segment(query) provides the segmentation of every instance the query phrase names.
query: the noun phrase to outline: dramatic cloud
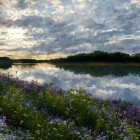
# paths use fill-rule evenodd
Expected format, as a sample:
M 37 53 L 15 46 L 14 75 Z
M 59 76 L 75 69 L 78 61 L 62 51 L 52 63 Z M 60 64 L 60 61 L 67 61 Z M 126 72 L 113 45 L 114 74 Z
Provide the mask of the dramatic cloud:
M 45 58 L 49 55 L 60 54 L 65 54 L 65 55 L 82 52 L 90 52 L 96 50 L 102 50 L 111 52 L 116 51 L 121 51 L 132 54 L 133 53 L 140 52 L 140 13 L 140 4 L 139 0 L 109 0 L 111 1 L 105 0 L 51 0 L 43 0 L 39 1 L 35 0 L 0 0 L 0 32 L 1 38 L 0 40 L 1 52 L 5 51 L 7 54 L 14 55 L 15 51 L 17 53 L 34 54 L 44 56 Z

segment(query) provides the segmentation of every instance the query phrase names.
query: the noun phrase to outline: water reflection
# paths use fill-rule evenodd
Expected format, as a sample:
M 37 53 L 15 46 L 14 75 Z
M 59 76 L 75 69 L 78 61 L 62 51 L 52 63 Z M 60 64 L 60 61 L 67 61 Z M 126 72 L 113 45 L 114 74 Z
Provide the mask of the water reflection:
M 6 70 L 12 67 L 12 63 L 1 63 L 0 61 L 0 69 L 5 69 Z
M 131 74 L 135 75 L 139 75 L 140 77 L 140 65 L 138 64 L 123 64 L 119 63 L 121 64 L 115 63 L 117 64 L 101 63 L 95 63 L 93 64 L 87 63 L 80 65 L 82 64 L 65 64 L 67 63 L 59 64 L 60 63 L 56 64 L 57 67 L 62 68 L 65 70 L 71 71 L 75 73 L 76 74 L 89 74 L 94 77 L 100 77 L 108 75 L 117 76 L 126 76 Z
M 114 65 L 107 65 L 81 66 L 55 65 L 49 64 L 44 64 L 30 65 L 26 64 L 22 65 L 23 64 L 14 65 L 10 68 L 6 70 L 1 69 L 0 71 L 4 73 L 9 73 L 20 78 L 21 79 L 30 81 L 32 80 L 36 80 L 40 82 L 41 83 L 53 83 L 57 86 L 64 89 L 77 88 L 82 87 L 84 88 L 95 96 L 101 98 L 121 99 L 130 101 L 134 103 L 140 107 L 140 66 L 138 65 L 132 66 L 128 65 L 124 66 L 122 65 L 118 66 Z M 17 73 L 15 72 L 18 71 Z

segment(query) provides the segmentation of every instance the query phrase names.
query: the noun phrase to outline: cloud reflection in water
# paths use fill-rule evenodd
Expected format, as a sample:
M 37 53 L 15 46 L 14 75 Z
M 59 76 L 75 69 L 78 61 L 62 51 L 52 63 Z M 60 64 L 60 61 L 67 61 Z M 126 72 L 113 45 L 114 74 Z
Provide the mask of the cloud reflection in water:
M 21 79 L 27 80 L 29 81 L 36 80 L 40 82 L 41 83 L 46 83 L 44 82 L 50 83 L 54 83 L 56 86 L 64 89 L 77 88 L 83 87 L 84 88 L 90 93 L 97 97 L 101 98 L 110 99 L 118 99 L 127 100 L 132 102 L 139 106 L 140 106 L 140 77 L 137 75 L 130 74 L 125 76 L 120 77 L 109 75 L 105 75 L 101 77 L 94 77 L 87 73 L 88 74 L 75 74 L 74 72 L 62 69 L 63 68 L 59 69 L 59 68 L 49 64 L 40 64 L 31 66 L 27 65 L 14 65 L 10 68 L 7 70 L 2 70 L 1 68 L 1 72 L 4 72 L 8 73 L 9 72 L 15 76 L 17 76 Z M 16 71 L 18 71 L 17 75 Z

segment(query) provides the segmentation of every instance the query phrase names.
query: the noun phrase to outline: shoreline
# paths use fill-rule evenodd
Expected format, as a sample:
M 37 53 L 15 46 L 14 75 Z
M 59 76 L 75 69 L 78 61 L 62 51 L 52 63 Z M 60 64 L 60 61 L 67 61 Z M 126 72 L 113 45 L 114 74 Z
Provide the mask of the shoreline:
M 0 88 L 1 86 L 0 94 L 0 98 L 2 102 L 0 103 L 1 113 L 4 116 L 6 116 L 8 124 L 9 124 L 14 128 L 21 128 L 25 130 L 29 130 L 30 134 L 36 138 L 40 138 L 44 139 L 45 137 L 50 139 L 53 138 L 61 138 L 66 139 L 70 138 L 74 140 L 75 139 L 89 138 L 94 138 L 96 139 L 105 137 L 111 139 L 120 139 L 126 137 L 135 139 L 140 138 L 140 110 L 130 103 L 125 101 L 105 100 L 98 99 L 89 94 L 88 95 L 84 89 L 76 90 L 71 89 L 67 91 L 57 88 L 53 85 L 49 85 L 47 84 L 41 85 L 36 82 L 29 82 L 20 80 L 4 75 L 0 75 Z
M 116 63 L 102 62 L 84 62 L 84 64 L 79 62 L 45 62 L 48 63 L 53 64 L 53 65 L 57 64 L 64 65 L 70 65 L 85 66 L 111 66 L 111 65 L 115 66 L 113 65 L 118 66 L 116 65 L 121 66 L 140 66 L 140 63 L 126 63 L 128 62 L 124 63 L 116 62 Z

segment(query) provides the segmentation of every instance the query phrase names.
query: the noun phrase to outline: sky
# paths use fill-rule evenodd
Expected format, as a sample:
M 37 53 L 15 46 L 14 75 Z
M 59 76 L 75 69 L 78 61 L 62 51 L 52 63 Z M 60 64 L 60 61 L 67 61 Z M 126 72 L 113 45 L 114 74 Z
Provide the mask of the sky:
M 48 59 L 60 57 L 65 57 L 68 55 L 80 53 L 86 53 L 91 52 L 96 50 L 100 50 L 110 52 L 114 52 L 118 51 L 131 54 L 140 52 L 140 0 L 0 0 L 0 56 L 7 56 L 11 58 L 27 58 L 44 59 Z

